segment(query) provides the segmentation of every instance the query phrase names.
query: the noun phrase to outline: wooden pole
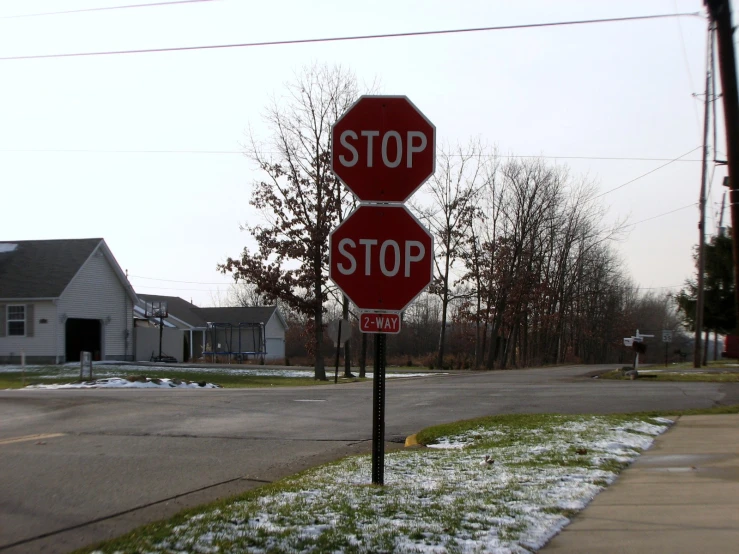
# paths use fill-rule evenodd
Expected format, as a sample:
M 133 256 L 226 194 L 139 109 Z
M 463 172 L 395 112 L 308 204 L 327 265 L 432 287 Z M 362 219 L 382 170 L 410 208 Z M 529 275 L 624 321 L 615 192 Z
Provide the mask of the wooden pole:
M 739 92 L 737 84 L 736 65 L 734 47 L 731 9 L 729 0 L 704 0 L 711 19 L 715 26 L 717 42 L 719 71 L 721 80 L 722 98 L 724 111 L 730 196 L 729 200 L 732 226 L 734 236 L 739 229 Z M 735 236 L 732 244 L 734 265 L 735 301 L 735 308 L 737 316 L 737 325 L 739 325 L 739 241 Z

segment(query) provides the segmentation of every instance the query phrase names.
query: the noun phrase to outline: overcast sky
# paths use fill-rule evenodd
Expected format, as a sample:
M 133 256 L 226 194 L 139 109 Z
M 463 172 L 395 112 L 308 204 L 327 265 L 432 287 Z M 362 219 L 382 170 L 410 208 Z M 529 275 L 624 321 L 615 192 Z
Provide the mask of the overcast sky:
M 698 202 L 702 124 L 702 94 L 704 86 L 706 18 L 683 18 L 316 44 L 89 57 L 0 61 L 0 238 L 8 240 L 104 237 L 138 293 L 177 295 L 204 306 L 228 290 L 231 279 L 216 272 L 216 264 L 239 254 L 251 238 L 238 225 L 260 218 L 248 204 L 256 169 L 240 152 L 249 125 L 258 137 L 268 137 L 261 115 L 272 94 L 279 96 L 297 71 L 313 62 L 344 65 L 363 82 L 379 81 L 381 94 L 405 94 L 436 124 L 438 141 L 463 142 L 477 136 L 504 154 L 553 156 L 552 163 L 567 164 L 574 176 L 587 175 L 604 193 L 695 149 L 684 158 L 601 198 L 608 211 L 607 223 L 624 218 L 634 224 L 626 239 L 616 245 L 627 271 L 641 287 L 675 291 L 694 272 L 690 249 L 698 241 L 698 207 L 690 207 L 643 223 L 639 222 Z M 268 1 L 226 0 L 166 6 L 29 17 L 9 17 L 22 14 L 138 3 L 134 0 L 3 0 L 0 4 L 0 57 L 282 40 L 533 23 L 703 11 L 702 0 L 568 1 L 419 0 L 415 1 Z M 708 232 L 715 232 L 725 169 L 715 170 L 708 206 Z M 579 157 L 656 158 L 651 160 L 575 159 Z M 719 157 L 724 157 L 723 126 L 719 126 Z M 189 153 L 183 151 L 214 151 L 231 153 Z

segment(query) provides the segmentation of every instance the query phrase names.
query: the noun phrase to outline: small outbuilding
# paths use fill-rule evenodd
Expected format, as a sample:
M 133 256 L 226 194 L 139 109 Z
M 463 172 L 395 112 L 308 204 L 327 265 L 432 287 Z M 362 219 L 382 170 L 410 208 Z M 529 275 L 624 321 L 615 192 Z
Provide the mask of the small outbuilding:
M 166 318 L 161 318 L 163 326 L 161 335 L 162 343 L 162 354 L 175 359 L 179 362 L 201 359 L 203 353 L 207 324 L 196 312 L 199 308 L 195 305 L 179 297 L 162 295 L 138 294 L 139 302 L 134 308 L 135 334 L 135 355 L 137 361 L 147 361 L 154 360 L 159 354 L 159 334 L 160 318 L 151 317 L 152 306 L 166 307 L 167 313 Z
M 221 361 L 272 360 L 285 358 L 285 335 L 287 324 L 278 306 L 231 307 L 213 307 L 201 308 L 179 297 L 158 295 L 140 294 L 138 304 L 134 309 L 136 344 L 135 351 L 136 359 L 140 361 L 152 360 L 158 356 L 160 318 L 151 317 L 151 306 L 166 306 L 167 317 L 162 319 L 162 354 L 181 362 L 191 360 Z
M 91 351 L 94 360 L 133 360 L 133 307 L 138 300 L 135 293 L 105 241 L 100 238 L 82 239 L 43 240 L 0 242 L 0 363 L 19 363 L 23 355 L 28 363 L 61 363 L 80 360 L 80 351 Z
M 260 359 L 269 360 L 285 358 L 285 333 L 288 325 L 277 306 L 255 306 L 253 307 L 228 307 L 200 308 L 195 311 L 207 324 L 207 329 L 204 355 L 214 358 Z

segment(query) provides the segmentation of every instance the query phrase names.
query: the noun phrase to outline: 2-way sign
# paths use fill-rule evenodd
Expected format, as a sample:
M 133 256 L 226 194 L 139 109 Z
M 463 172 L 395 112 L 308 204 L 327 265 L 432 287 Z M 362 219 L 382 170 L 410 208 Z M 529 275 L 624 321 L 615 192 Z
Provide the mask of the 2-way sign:
M 330 277 L 342 291 L 361 310 L 392 312 L 402 311 L 430 283 L 433 266 L 433 238 L 405 206 L 391 205 L 361 205 L 331 233 L 329 241 L 330 263 Z
M 332 127 L 332 153 L 331 166 L 334 173 L 362 202 L 405 202 L 435 171 L 435 127 L 406 96 L 361 96 Z

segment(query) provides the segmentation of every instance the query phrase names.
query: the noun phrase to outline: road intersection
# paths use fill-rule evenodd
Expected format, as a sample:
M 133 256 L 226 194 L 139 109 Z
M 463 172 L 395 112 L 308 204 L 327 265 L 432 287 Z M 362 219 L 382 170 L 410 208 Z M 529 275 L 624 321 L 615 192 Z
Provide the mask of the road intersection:
M 330 386 L 263 389 L 0 391 L 0 506 L 0 552 L 64 552 L 121 534 L 146 522 L 168 517 L 182 509 L 253 488 L 315 465 L 353 453 L 368 453 L 371 448 L 371 382 Z M 392 380 L 387 387 L 386 436 L 388 449 L 401 447 L 405 437 L 429 425 L 500 413 L 601 413 L 698 408 L 739 403 L 739 385 L 732 383 L 609 381 L 590 378 L 592 366 L 573 366 L 557 368 L 486 372 L 462 372 L 418 378 Z

